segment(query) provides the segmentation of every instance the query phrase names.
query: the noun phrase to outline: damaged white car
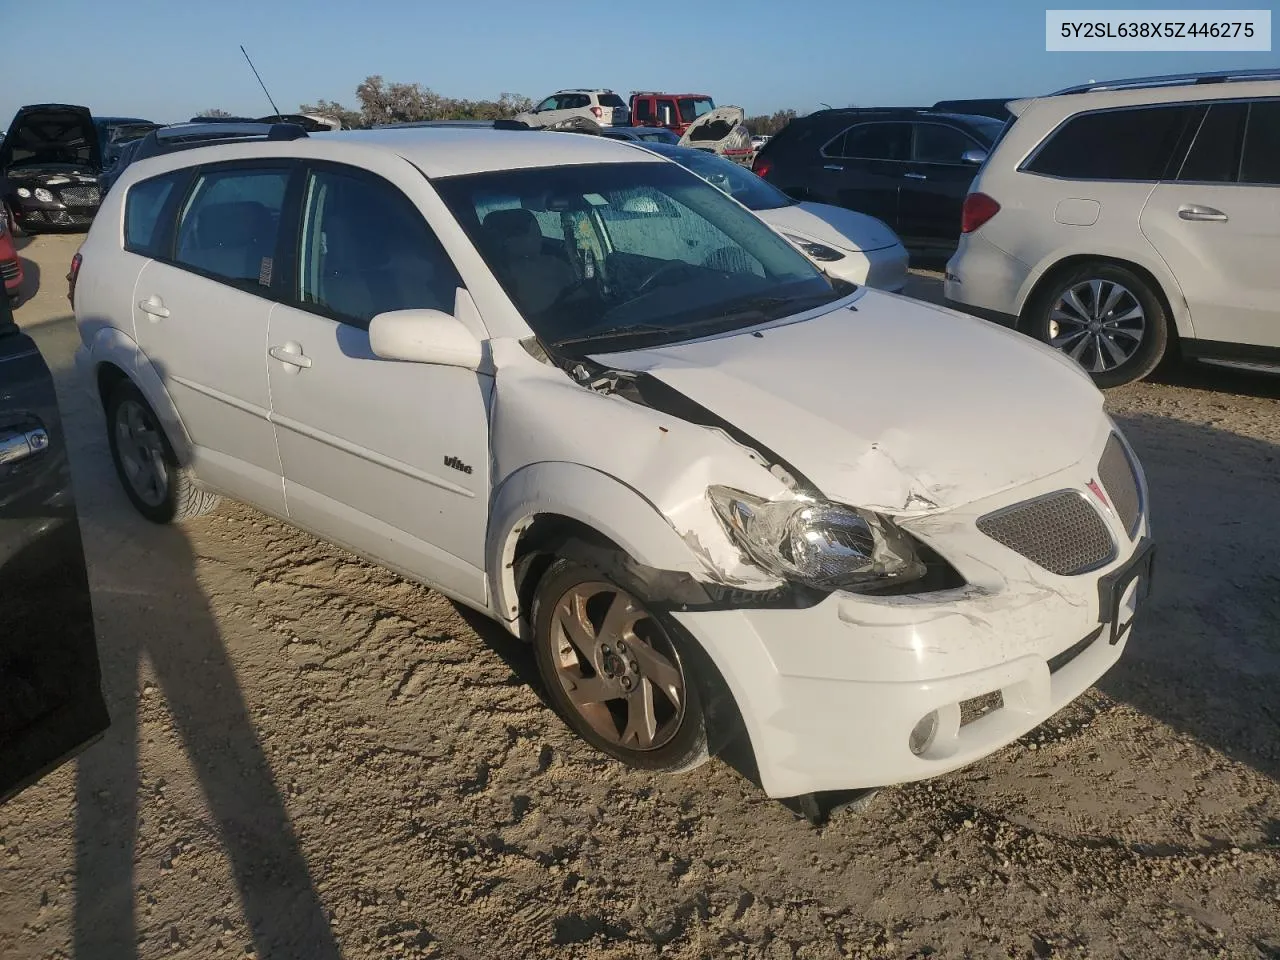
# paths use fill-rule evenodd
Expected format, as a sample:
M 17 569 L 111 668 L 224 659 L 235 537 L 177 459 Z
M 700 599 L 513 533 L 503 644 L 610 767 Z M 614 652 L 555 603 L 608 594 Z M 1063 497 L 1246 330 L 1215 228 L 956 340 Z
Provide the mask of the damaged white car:
M 133 163 L 107 198 L 70 272 L 82 373 L 104 403 L 111 452 L 128 498 L 152 522 L 185 520 L 230 495 L 431 586 L 531 641 L 552 702 L 589 744 L 637 768 L 682 771 L 704 760 L 726 730 L 745 730 L 766 793 L 781 797 L 926 779 L 983 757 L 1037 725 L 1085 690 L 1121 656 L 1149 578 L 1151 554 L 1144 474 L 1090 381 L 1070 361 L 1024 337 L 954 313 L 828 278 L 744 207 L 674 162 L 605 139 L 444 128 L 350 132 L 208 147 Z

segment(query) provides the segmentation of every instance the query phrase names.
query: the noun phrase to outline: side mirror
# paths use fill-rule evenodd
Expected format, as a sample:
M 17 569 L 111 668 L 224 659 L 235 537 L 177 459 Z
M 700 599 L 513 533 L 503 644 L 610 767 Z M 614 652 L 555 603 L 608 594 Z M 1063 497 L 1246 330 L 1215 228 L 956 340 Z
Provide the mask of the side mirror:
M 433 309 L 409 309 L 383 313 L 373 317 L 369 327 L 370 346 L 375 354 L 383 359 L 451 366 L 474 370 L 479 367 L 482 357 L 481 344 L 467 327 L 452 315 Z
M 988 152 L 980 149 L 968 149 L 961 156 L 961 162 L 967 165 L 980 166 L 988 159 Z

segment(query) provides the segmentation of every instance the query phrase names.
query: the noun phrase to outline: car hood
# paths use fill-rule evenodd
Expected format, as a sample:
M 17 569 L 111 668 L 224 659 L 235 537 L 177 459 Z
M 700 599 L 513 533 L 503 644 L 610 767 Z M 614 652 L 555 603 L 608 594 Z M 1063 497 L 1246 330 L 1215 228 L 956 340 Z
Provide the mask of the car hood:
M 679 141 L 680 146 L 705 148 L 715 144 L 717 152 L 723 149 L 750 149 L 750 135 L 745 125 L 745 111 L 739 106 L 724 106 L 712 110 L 693 121 L 685 130 Z
M 21 107 L 17 112 L 0 147 L 0 170 L 39 166 L 66 165 L 88 170 L 97 170 L 99 166 L 99 141 L 91 114 L 87 107 L 64 104 L 42 104 Z
M 617 353 L 592 358 L 617 370 L 647 373 L 706 408 L 788 462 L 830 499 L 898 515 L 926 513 L 958 506 L 1037 480 L 1078 462 L 1096 440 L 1103 411 L 1103 396 L 1072 362 L 1027 337 L 960 313 L 872 290 L 863 290 L 849 303 L 812 318 L 663 347 Z
M 760 218 L 777 230 L 845 250 L 860 251 L 878 250 L 899 244 L 900 240 L 891 228 L 877 218 L 840 207 L 808 202 L 801 202 L 778 208 L 755 211 Z

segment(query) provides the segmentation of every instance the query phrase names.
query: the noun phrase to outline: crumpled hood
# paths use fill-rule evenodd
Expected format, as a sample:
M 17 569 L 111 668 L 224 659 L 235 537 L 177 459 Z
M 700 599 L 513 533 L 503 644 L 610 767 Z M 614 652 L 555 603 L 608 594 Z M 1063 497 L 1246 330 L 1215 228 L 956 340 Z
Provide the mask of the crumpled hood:
M 953 311 L 866 289 L 855 302 L 808 320 L 692 342 L 593 358 L 616 369 L 648 373 L 718 415 L 789 462 L 834 500 L 887 512 L 913 514 L 962 505 L 1065 469 L 1083 456 L 1098 437 L 1104 399 L 1089 379 L 1065 358 L 1022 335 Z
M 777 230 L 790 233 L 841 249 L 855 251 L 872 251 L 897 245 L 900 241 L 894 231 L 877 218 L 840 207 L 810 202 L 802 202 L 783 207 L 755 211 L 760 218 Z

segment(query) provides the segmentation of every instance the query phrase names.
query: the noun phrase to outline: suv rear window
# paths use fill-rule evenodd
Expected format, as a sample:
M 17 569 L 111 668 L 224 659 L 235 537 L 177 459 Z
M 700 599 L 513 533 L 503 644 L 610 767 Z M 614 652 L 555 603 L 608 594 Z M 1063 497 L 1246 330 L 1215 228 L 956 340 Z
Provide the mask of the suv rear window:
M 625 108 L 627 104 L 616 94 L 599 94 L 598 98 L 600 105 L 609 107 L 620 108 Z
M 162 253 L 160 247 L 166 231 L 161 228 L 160 218 L 175 186 L 181 178 L 182 173 L 172 173 L 137 183 L 130 188 L 125 200 L 124 246 L 126 250 L 147 257 L 159 257 Z
M 1173 105 L 1104 111 L 1077 115 L 1062 125 L 1022 168 L 1032 173 L 1078 180 L 1125 180 L 1146 181 L 1162 179 L 1188 122 L 1199 119 L 1202 107 Z

